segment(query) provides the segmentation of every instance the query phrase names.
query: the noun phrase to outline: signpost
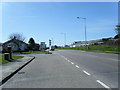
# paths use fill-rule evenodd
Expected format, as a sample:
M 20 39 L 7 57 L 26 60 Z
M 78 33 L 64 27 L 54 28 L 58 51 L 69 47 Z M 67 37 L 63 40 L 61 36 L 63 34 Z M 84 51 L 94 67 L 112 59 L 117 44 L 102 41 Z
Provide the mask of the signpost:
M 9 55 L 10 55 L 10 59 L 12 59 L 12 47 L 10 46 L 7 47 L 8 51 Z
M 51 40 L 49 40 L 49 50 L 51 50 Z

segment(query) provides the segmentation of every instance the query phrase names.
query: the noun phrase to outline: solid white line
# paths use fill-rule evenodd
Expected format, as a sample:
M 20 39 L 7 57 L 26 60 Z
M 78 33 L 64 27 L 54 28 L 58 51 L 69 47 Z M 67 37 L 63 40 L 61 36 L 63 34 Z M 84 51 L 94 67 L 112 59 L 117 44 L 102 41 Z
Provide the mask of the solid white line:
M 78 65 L 74 65 L 78 68 L 80 67 Z
M 92 75 L 90 74 L 84 70 L 83 71 L 84 73 L 88 75 Z
M 111 88 L 109 87 L 99 80 L 96 80 L 97 82 L 106 88 L 110 88 L 109 89 Z

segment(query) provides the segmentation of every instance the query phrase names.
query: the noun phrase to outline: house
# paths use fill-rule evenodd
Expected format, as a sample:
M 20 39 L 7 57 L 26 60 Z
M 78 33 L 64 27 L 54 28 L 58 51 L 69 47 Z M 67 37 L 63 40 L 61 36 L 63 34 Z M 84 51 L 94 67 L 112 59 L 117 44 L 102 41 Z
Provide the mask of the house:
M 0 51 L 2 51 L 2 43 L 0 43 Z
M 40 45 L 39 50 L 45 50 L 46 49 L 46 45 L 45 42 L 41 42 Z
M 24 42 L 20 40 L 18 40 L 15 38 L 13 39 L 12 39 L 4 43 L 3 44 L 3 50 L 5 50 L 6 51 L 8 46 L 11 46 L 12 47 L 12 51 L 24 51 L 28 49 L 28 44 L 27 44 Z

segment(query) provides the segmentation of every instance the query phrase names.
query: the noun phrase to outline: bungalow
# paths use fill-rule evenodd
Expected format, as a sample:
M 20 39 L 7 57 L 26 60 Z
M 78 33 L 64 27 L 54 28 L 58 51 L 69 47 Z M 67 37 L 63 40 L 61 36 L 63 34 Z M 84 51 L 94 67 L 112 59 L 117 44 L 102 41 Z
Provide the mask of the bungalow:
M 3 44 L 3 50 L 5 50 L 6 51 L 8 46 L 11 46 L 13 51 L 20 51 L 18 50 L 24 51 L 28 49 L 28 44 L 27 44 L 24 42 L 20 40 L 18 40 L 15 38 L 13 39 L 12 39 L 4 43 Z
M 0 43 L 0 51 L 2 51 L 2 43 Z

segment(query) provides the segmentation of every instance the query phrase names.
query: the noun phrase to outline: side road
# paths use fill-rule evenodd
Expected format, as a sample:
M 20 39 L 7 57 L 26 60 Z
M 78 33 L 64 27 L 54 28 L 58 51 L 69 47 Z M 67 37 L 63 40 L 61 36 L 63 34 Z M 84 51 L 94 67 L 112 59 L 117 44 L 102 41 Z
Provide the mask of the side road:
M 25 57 L 24 58 L 15 60 L 16 61 L 10 62 L 8 63 L 0 66 L 0 75 L 1 73 L 0 78 L 0 85 L 3 85 L 1 84 L 6 82 L 5 81 L 11 77 L 21 69 L 35 58 L 34 56 L 30 55 L 21 55 Z

